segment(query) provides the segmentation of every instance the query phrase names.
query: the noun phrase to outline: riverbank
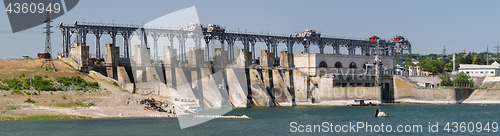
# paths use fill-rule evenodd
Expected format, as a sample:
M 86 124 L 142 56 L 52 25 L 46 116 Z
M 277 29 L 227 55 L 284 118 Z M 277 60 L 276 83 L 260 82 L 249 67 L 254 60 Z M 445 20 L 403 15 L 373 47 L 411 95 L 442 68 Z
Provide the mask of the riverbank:
M 56 120 L 73 119 L 90 119 L 91 117 L 80 116 L 72 115 L 63 115 L 45 114 L 29 115 L 15 114 L 17 115 L 12 115 L 6 116 L 0 115 L 0 121 L 10 121 L 29 120 Z

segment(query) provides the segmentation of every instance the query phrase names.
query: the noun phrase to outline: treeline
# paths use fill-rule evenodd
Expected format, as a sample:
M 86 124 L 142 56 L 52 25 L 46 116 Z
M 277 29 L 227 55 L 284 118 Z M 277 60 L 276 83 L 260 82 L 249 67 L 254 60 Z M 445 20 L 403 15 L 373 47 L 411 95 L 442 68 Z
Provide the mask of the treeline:
M 415 65 L 422 66 L 422 67 L 424 71 L 428 71 L 435 75 L 441 75 L 445 73 L 450 72 L 453 70 L 452 54 L 447 54 L 449 55 L 444 56 L 440 54 L 432 54 L 424 55 L 416 54 L 412 54 L 412 58 L 417 60 L 419 62 Z M 491 53 L 489 53 L 489 62 L 487 62 L 487 53 L 485 52 L 477 53 L 473 52 L 465 53 L 461 52 L 463 53 L 456 53 L 456 57 L 455 70 L 458 70 L 459 66 L 459 64 L 473 64 L 484 65 L 493 63 L 499 56 L 495 54 Z M 477 54 L 476 60 L 474 62 L 474 58 Z M 404 66 L 408 66 L 407 62 Z

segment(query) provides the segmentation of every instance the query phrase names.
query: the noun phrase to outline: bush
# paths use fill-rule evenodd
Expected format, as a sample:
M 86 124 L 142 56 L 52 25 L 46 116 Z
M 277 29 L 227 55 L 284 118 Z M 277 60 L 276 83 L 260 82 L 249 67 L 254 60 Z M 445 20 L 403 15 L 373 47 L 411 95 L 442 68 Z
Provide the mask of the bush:
M 82 77 L 75 76 L 77 77 L 60 77 L 56 78 L 56 81 L 62 84 L 67 87 L 74 85 L 82 88 L 86 88 L 88 87 L 97 89 L 99 88 L 99 84 L 96 82 L 88 82 L 81 78 Z
M 35 103 L 35 101 L 30 98 L 29 98 L 25 101 L 24 102 L 32 103 Z
M 87 85 L 92 88 L 97 89 L 99 88 L 99 84 L 97 82 L 93 82 Z
M 11 92 L 12 95 L 17 94 L 24 95 L 24 93 L 23 93 L 18 89 L 15 90 Z
M 113 85 L 118 86 L 119 86 L 118 83 L 114 82 L 113 81 Z
M 5 85 L 0 88 L 3 90 L 9 90 L 11 89 L 7 86 Z
M 9 88 L 14 89 L 22 89 L 22 82 L 19 80 L 15 78 L 11 79 L 6 79 L 5 78 L 4 83 L 6 83 Z

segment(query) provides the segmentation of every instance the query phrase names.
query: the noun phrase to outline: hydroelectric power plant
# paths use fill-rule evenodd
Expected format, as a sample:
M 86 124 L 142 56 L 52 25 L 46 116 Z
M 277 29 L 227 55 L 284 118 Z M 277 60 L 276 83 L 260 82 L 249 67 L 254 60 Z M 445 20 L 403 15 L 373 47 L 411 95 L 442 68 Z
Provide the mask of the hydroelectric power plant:
M 438 84 L 431 78 L 423 83 L 415 83 L 410 79 L 424 74 L 416 67 L 412 67 L 411 43 L 401 35 L 387 40 L 374 36 L 364 39 L 358 39 L 323 36 L 315 30 L 306 30 L 301 33 L 285 35 L 263 33 L 231 32 L 218 25 L 209 25 L 193 24 L 177 29 L 128 25 L 76 22 L 72 24 L 58 24 L 62 34 L 62 51 L 58 56 L 74 67 L 90 74 L 101 75 L 109 81 L 114 82 L 132 93 L 164 96 L 182 105 L 189 112 L 201 107 L 210 108 L 268 106 L 323 105 L 348 105 L 359 99 L 371 103 L 428 101 L 444 103 L 460 103 L 469 96 L 472 90 L 464 89 L 418 89 L 418 86 L 431 86 Z M 104 52 L 101 51 L 100 38 L 104 35 L 109 35 L 113 42 L 104 45 Z M 89 50 L 90 43 L 86 43 L 87 35 L 95 36 L 95 54 Z M 163 52 L 159 52 L 158 39 L 166 36 L 170 45 L 160 45 Z M 266 50 L 260 50 L 258 57 L 255 48 L 257 42 L 264 43 Z M 120 34 L 123 38 L 122 57 L 116 39 Z M 140 38 L 141 44 L 131 46 L 131 39 L 134 35 Z M 293 46 L 303 46 L 301 53 L 294 54 Z M 190 37 L 194 43 L 194 47 L 187 47 L 186 42 Z M 326 54 L 324 49 L 329 46 L 333 47 L 332 54 Z M 242 42 L 243 49 L 235 49 L 235 42 Z M 310 48 L 319 48 L 319 53 L 310 53 Z M 285 45 L 285 50 L 278 52 L 278 45 Z M 347 49 L 347 54 L 341 54 L 342 47 Z M 408 61 L 411 67 L 405 68 L 404 61 Z M 174 48 L 174 38 L 178 41 L 178 46 Z M 152 38 L 153 45 L 148 44 L 148 38 Z M 358 49 L 361 53 L 355 54 Z

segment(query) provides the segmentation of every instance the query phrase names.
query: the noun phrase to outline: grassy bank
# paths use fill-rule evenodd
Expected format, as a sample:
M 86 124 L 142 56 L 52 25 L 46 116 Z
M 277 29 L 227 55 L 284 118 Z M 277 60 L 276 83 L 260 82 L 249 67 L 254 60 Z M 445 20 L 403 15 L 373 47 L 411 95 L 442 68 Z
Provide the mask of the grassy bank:
M 10 115 L 8 116 L 0 115 L 0 121 L 6 121 L 23 120 L 51 120 L 68 119 L 88 119 L 92 117 L 81 116 L 71 115 L 60 115 L 50 114 L 32 115 L 24 115 L 20 114 L 22 115 Z

